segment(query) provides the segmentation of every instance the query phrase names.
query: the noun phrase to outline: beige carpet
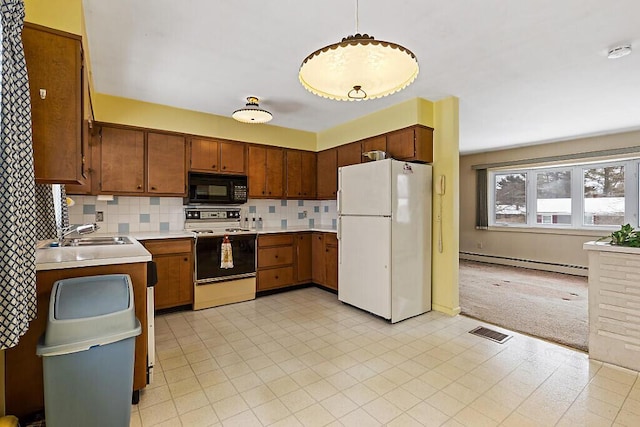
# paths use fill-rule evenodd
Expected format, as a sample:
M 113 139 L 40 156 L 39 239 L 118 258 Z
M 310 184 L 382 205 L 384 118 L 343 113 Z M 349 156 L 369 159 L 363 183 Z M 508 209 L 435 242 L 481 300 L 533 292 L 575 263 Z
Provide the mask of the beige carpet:
M 460 304 L 463 314 L 512 330 L 539 337 L 585 351 L 588 349 L 588 285 L 586 277 L 575 276 L 520 268 L 460 260 L 459 284 L 460 288 Z

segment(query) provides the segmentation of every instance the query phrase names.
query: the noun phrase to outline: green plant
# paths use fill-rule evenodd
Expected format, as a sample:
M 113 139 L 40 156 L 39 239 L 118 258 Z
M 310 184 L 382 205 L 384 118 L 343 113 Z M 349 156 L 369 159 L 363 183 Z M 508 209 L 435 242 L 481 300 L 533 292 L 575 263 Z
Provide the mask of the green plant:
M 610 238 L 610 244 L 613 245 L 625 246 L 634 247 L 640 247 L 640 230 L 636 230 L 629 224 L 625 224 L 618 230 L 611 233 Z

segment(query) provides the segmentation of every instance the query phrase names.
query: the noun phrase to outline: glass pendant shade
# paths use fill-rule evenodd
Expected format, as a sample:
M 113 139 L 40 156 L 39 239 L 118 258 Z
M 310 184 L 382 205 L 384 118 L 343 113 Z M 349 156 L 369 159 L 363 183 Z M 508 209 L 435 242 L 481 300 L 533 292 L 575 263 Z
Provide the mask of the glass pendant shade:
M 232 117 L 236 120 L 245 123 L 265 123 L 270 121 L 273 117 L 271 113 L 265 110 L 259 108 L 258 98 L 254 97 L 248 97 L 246 106 L 233 112 Z
M 418 60 L 411 51 L 395 43 L 377 40 L 366 34 L 356 34 L 344 38 L 340 43 L 336 43 L 317 50 L 305 58 L 299 70 L 299 80 L 305 88 L 316 95 L 331 99 L 348 101 L 380 98 L 394 93 L 405 88 L 415 80 L 419 72 Z

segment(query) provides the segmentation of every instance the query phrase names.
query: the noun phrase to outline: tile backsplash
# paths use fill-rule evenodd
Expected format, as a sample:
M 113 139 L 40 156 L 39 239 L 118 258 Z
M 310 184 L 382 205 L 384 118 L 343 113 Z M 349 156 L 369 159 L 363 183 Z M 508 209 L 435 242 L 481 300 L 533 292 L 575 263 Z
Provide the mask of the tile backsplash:
M 77 196 L 71 196 L 75 204 L 69 207 L 69 220 L 71 224 L 98 223 L 104 232 L 121 233 L 152 231 L 178 231 L 184 229 L 184 212 L 183 199 L 176 197 L 145 197 L 115 196 L 113 201 L 97 200 L 96 196 Z M 243 221 L 246 216 L 250 223 L 262 217 L 264 228 L 283 228 L 306 226 L 312 227 L 317 226 L 336 228 L 337 214 L 335 201 L 250 199 L 246 204 L 240 206 Z M 99 213 L 102 213 L 102 221 L 98 221 Z

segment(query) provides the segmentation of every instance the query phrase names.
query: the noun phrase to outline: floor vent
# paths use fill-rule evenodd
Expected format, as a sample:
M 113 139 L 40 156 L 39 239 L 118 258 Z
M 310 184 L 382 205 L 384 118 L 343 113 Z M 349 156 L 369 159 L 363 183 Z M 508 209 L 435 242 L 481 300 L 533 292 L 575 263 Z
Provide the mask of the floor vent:
M 480 326 L 468 332 L 478 336 L 483 337 L 498 343 L 501 344 L 509 340 L 512 336 L 501 333 L 484 327 Z

